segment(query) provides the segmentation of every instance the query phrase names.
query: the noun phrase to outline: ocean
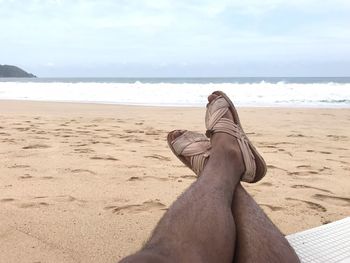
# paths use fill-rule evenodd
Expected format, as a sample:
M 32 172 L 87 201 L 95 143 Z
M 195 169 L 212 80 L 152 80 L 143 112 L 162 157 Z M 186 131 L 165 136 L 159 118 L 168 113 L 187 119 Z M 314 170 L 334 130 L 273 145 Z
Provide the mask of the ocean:
M 259 78 L 245 77 L 243 78 L 42 78 L 30 79 L 0 78 L 0 100 L 21 100 L 44 101 L 74 102 L 131 105 L 164 106 L 186 106 L 191 107 L 204 106 L 207 102 L 207 95 L 216 90 L 221 90 L 228 94 L 237 106 L 246 107 L 310 107 L 333 108 L 350 108 L 350 77 L 337 77 L 333 78 L 325 77 L 317 77 L 279 78 L 275 77 Z

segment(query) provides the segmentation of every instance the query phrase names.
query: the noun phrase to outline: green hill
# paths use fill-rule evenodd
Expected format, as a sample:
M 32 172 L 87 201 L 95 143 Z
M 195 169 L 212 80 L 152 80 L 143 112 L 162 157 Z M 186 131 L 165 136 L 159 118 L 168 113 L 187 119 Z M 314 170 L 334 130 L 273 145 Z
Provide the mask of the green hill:
M 36 76 L 25 71 L 15 66 L 9 65 L 0 65 L 0 78 L 36 78 Z

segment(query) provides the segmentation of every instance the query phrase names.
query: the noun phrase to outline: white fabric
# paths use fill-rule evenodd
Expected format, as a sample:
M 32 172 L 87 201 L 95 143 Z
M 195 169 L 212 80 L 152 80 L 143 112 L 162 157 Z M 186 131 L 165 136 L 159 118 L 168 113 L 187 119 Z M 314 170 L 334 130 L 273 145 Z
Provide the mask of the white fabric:
M 286 237 L 290 244 L 294 248 L 302 263 L 333 263 L 337 262 L 346 263 L 344 262 L 350 263 L 350 217 L 331 223 L 325 225 L 287 236 Z

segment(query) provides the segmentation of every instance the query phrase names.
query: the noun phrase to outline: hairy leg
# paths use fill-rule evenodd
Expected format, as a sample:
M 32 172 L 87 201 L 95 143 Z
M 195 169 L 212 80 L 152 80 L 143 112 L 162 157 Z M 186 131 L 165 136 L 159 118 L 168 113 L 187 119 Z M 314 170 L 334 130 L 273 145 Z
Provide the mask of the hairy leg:
M 239 183 L 236 188 L 232 205 L 232 210 L 236 225 L 236 243 L 235 258 L 234 262 L 270 262 L 299 262 L 299 260 L 293 249 L 283 235 L 267 216 L 259 206 Z
M 125 259 L 121 262 L 232 262 L 234 254 L 235 240 L 235 226 L 232 214 L 231 207 L 233 196 L 233 190 L 236 186 L 244 169 L 241 155 L 237 142 L 233 140 L 229 135 L 223 134 L 215 134 L 212 140 L 212 152 L 211 157 L 201 175 L 199 179 L 194 183 L 175 201 L 158 224 L 149 240 L 141 251 Z
M 254 200 L 243 188 L 239 183 L 236 188 L 233 189 L 234 195 L 232 206 L 232 211 L 237 230 L 232 234 L 236 236 L 236 241 L 235 262 L 299 262 L 298 258 L 286 239 L 274 224 L 270 220 Z M 217 94 L 212 94 L 208 98 L 209 102 L 213 100 L 217 97 Z

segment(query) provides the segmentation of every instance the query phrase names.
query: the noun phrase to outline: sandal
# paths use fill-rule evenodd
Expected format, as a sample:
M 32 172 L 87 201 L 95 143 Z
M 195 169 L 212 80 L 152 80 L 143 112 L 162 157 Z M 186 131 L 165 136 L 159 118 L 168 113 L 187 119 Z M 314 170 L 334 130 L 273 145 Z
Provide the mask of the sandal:
M 265 161 L 252 144 L 244 132 L 241 125 L 238 114 L 232 102 L 226 94 L 220 91 L 212 93 L 219 96 L 208 104 L 205 118 L 206 126 L 206 135 L 210 138 L 213 134 L 221 132 L 222 133 L 226 133 L 236 138 L 242 153 L 243 160 L 245 165 L 245 170 L 241 180 L 250 183 L 254 183 L 260 180 L 265 176 L 267 169 Z M 229 111 L 231 112 L 234 120 L 228 119 L 222 116 Z
M 183 134 L 172 140 L 171 136 L 174 131 L 173 131 L 168 134 L 167 139 L 168 144 L 173 153 L 177 156 L 179 160 L 192 170 L 198 177 L 203 170 L 207 160 L 209 158 L 211 146 L 210 141 L 207 137 L 202 134 L 190 131 L 179 131 Z M 190 157 L 189 161 L 184 157 Z

